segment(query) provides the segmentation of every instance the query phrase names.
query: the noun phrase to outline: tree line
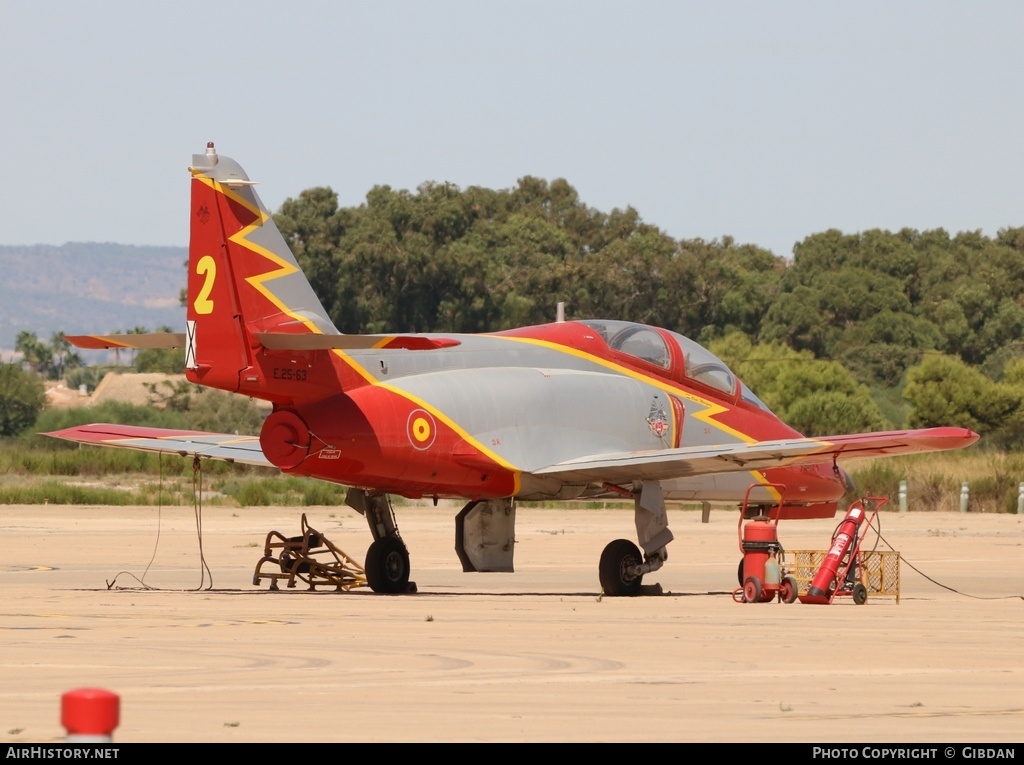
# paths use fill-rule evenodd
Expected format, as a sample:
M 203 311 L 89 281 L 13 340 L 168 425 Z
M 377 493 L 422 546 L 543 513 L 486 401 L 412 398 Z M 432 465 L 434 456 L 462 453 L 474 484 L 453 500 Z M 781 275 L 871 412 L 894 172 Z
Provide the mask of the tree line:
M 313 188 L 285 201 L 274 218 L 336 326 L 343 332 L 481 332 L 552 321 L 559 302 L 565 302 L 567 318 L 616 318 L 662 326 L 694 338 L 719 354 L 779 416 L 810 435 L 905 426 L 960 425 L 974 428 L 1002 446 L 1020 446 L 1019 425 L 1024 418 L 1024 228 L 1005 229 L 990 239 L 978 232 L 872 230 L 851 235 L 834 230 L 808 235 L 787 259 L 755 245 L 732 240 L 674 239 L 629 208 L 604 212 L 586 206 L 569 182 L 525 177 L 505 191 L 426 182 L 414 192 L 375 186 L 360 205 L 341 208 L 331 188 Z M 134 362 L 150 371 L 181 371 L 180 355 L 142 351 Z

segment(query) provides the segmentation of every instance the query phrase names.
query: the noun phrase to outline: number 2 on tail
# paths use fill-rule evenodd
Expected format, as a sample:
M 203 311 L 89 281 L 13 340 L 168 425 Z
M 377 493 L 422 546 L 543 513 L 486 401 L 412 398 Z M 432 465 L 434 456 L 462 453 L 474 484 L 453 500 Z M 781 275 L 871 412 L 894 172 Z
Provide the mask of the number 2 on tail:
M 193 304 L 195 312 L 203 315 L 213 313 L 214 303 L 210 297 L 216 277 L 216 262 L 212 256 L 207 255 L 200 258 L 196 266 L 196 274 L 205 275 L 203 284 Z

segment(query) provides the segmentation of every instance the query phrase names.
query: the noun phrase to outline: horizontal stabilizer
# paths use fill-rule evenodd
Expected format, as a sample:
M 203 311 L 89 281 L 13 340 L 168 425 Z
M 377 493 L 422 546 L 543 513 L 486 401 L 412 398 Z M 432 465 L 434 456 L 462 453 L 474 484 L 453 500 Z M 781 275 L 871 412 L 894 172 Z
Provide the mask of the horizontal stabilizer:
M 259 466 L 274 467 L 263 454 L 258 436 L 227 434 L 100 423 L 78 426 L 42 434 L 51 437 L 87 444 L 164 453 L 174 453 L 183 456 L 195 456 L 224 461 Z
M 452 347 L 460 345 L 459 341 L 451 338 L 416 335 L 375 335 L 284 333 L 265 332 L 256 334 L 256 338 L 267 350 L 332 350 L 385 349 L 430 350 Z
M 153 332 L 153 333 L 97 335 L 65 335 L 65 339 L 75 346 L 83 349 L 96 350 L 121 348 L 140 349 L 160 349 L 183 348 L 185 344 L 185 333 Z
M 606 481 L 616 483 L 626 483 L 638 480 L 667 480 L 719 473 L 762 470 L 789 465 L 818 464 L 835 460 L 887 456 L 920 452 L 952 450 L 968 446 L 978 440 L 978 435 L 969 429 L 945 427 L 919 430 L 867 433 L 817 438 L 800 438 L 742 444 L 728 444 L 635 452 L 599 454 L 574 459 L 533 471 L 535 475 L 552 476 L 566 482 Z

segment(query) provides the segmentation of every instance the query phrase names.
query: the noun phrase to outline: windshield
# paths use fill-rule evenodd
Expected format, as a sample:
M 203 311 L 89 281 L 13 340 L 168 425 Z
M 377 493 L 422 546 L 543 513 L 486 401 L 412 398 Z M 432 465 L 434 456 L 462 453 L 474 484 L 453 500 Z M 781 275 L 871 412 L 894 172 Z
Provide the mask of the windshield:
M 741 381 L 741 396 L 744 401 L 764 410 L 765 411 L 770 412 L 771 410 Z
M 670 332 L 671 336 L 677 341 L 682 352 L 684 360 L 684 373 L 685 377 L 720 391 L 730 396 L 735 395 L 736 385 L 736 378 L 724 363 L 704 347 L 684 336 L 674 332 Z

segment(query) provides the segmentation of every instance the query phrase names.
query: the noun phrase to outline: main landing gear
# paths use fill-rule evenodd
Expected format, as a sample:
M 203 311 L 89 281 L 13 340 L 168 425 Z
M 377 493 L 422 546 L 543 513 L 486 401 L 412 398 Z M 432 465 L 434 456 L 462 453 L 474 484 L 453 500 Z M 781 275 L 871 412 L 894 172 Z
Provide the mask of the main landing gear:
M 456 517 L 456 550 L 465 571 L 513 572 L 515 505 L 513 498 L 504 498 L 469 502 Z M 374 592 L 390 594 L 416 592 L 416 584 L 410 581 L 410 565 L 409 552 L 398 530 L 392 506 L 387 495 L 351 488 L 346 495 L 346 503 L 366 518 L 374 540 L 368 549 L 364 569 L 367 583 Z
M 659 482 L 645 482 L 639 493 L 634 493 L 635 522 L 640 547 L 627 539 L 618 539 L 609 543 L 602 552 L 599 564 L 599 579 L 603 594 L 610 597 L 636 596 L 641 593 L 643 576 L 661 568 L 667 559 L 666 545 L 673 540 L 673 536 L 669 529 L 662 490 Z
M 674 538 L 668 526 L 663 493 L 659 482 L 645 482 L 635 491 L 621 490 L 634 496 L 635 525 L 640 546 L 624 539 L 614 540 L 606 546 L 600 557 L 599 578 L 603 594 L 612 597 L 640 595 L 644 576 L 661 568 L 667 559 L 666 547 Z M 410 581 L 409 553 L 399 533 L 392 506 L 387 495 L 359 489 L 349 489 L 345 502 L 366 518 L 374 540 L 368 549 L 364 568 L 367 583 L 374 592 L 391 594 L 416 592 L 416 584 Z M 511 498 L 470 502 L 456 518 L 456 549 L 465 571 L 513 571 L 515 504 Z
M 408 550 L 399 533 L 391 504 L 387 495 L 367 492 L 361 489 L 350 489 L 346 496 L 346 503 L 366 518 L 374 539 L 367 552 L 364 570 L 367 583 L 374 592 L 387 594 L 416 593 L 416 584 L 410 581 L 410 562 Z

